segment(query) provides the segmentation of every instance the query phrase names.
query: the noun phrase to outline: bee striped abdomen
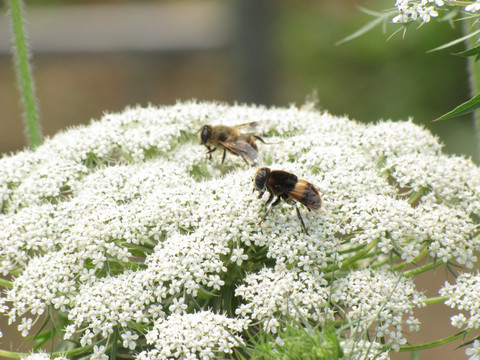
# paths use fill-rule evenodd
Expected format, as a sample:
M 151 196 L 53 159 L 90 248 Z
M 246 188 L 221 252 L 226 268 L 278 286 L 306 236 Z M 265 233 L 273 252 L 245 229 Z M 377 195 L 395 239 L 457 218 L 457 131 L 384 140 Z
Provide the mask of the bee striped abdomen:
M 301 193 L 301 197 L 296 200 L 307 207 L 308 209 L 316 211 L 320 209 L 321 205 L 321 198 L 316 188 L 311 184 L 303 180 L 299 180 L 296 187 L 299 188 L 299 193 Z

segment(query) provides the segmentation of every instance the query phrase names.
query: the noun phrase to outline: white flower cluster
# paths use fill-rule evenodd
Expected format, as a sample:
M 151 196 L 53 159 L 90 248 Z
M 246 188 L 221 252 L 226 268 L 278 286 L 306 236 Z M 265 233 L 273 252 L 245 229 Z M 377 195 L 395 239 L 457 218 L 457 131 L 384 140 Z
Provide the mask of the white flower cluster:
M 464 8 L 464 11 L 471 13 L 476 13 L 480 11 L 480 0 L 468 1 L 459 1 L 451 0 L 453 1 L 433 0 L 396 0 L 395 6 L 396 6 L 398 14 L 391 20 L 395 23 L 408 23 L 412 21 L 420 20 L 425 23 L 429 22 L 432 17 L 439 17 L 438 9 L 445 8 L 448 6 L 460 6 Z
M 344 352 L 345 358 L 353 360 L 389 360 L 390 358 L 387 352 L 384 351 L 384 345 L 380 343 L 376 342 L 371 342 L 364 340 L 359 340 L 358 338 L 352 337 L 347 340 L 340 343 Z
M 68 316 L 73 323 L 67 329 L 67 338 L 72 337 L 77 329 L 84 328 L 84 335 L 81 341 L 83 345 L 91 344 L 96 336 L 100 335 L 105 338 L 112 333 L 117 325 L 127 329 L 129 322 L 148 324 L 153 319 L 164 318 L 167 313 L 176 313 L 187 308 L 183 295 L 195 297 L 203 289 L 211 289 L 218 290 L 225 284 L 219 275 L 227 270 L 219 257 L 224 253 L 228 253 L 228 248 L 223 247 L 221 241 L 208 243 L 207 238 L 203 237 L 196 239 L 179 234 L 173 235 L 155 247 L 154 252 L 146 260 L 146 270 L 128 271 L 115 276 L 108 276 L 98 280 L 94 284 L 88 283 L 80 287 L 77 295 L 73 300 L 74 305 Z
M 280 323 L 278 318 L 292 317 L 298 318 L 300 314 L 322 323 L 333 316 L 328 312 L 327 301 L 329 294 L 328 282 L 320 276 L 315 276 L 310 273 L 280 268 L 273 269 L 263 268 L 259 273 L 249 274 L 245 280 L 245 284 L 238 287 L 235 294 L 247 301 L 236 310 L 238 314 L 258 322 L 262 322 L 264 330 L 271 333 L 276 333 Z
M 197 313 L 187 314 L 173 314 L 166 320 L 160 320 L 155 323 L 153 329 L 146 334 L 147 343 L 154 346 L 153 350 L 145 351 L 141 352 L 136 358 L 140 360 L 181 359 L 212 359 L 217 358 L 216 354 L 221 353 L 232 353 L 231 349 L 245 343 L 237 335 L 247 328 L 248 321 L 244 320 L 227 318 L 227 316 L 213 313 L 209 311 L 202 311 Z
M 395 23 L 405 23 L 419 19 L 426 23 L 430 21 L 431 17 L 437 17 L 438 13 L 437 9 L 445 4 L 443 0 L 396 0 L 395 6 L 396 6 L 399 14 L 391 20 Z
M 6 298 L 2 296 L 2 292 L 0 290 L 0 317 L 3 317 L 6 312 L 8 311 L 8 307 L 6 304 Z M 0 329 L 0 338 L 4 337 L 3 336 L 3 333 L 1 327 Z
M 466 355 L 470 356 L 468 360 L 479 360 L 480 358 L 480 344 L 479 340 L 474 340 L 473 345 L 473 347 L 469 348 L 468 347 L 465 351 Z
M 480 2 L 479 0 L 475 0 L 475 2 L 473 2 L 465 7 L 465 11 L 473 13 L 480 11 Z
M 445 304 L 456 309 L 468 312 L 468 318 L 462 313 L 460 313 L 451 317 L 451 325 L 458 328 L 474 329 L 478 329 L 480 326 L 480 274 L 463 273 L 457 277 L 455 284 L 446 283 L 439 291 L 442 296 L 447 296 L 449 297 Z
M 40 353 L 33 353 L 27 356 L 21 358 L 21 360 L 48 360 L 52 359 L 50 355 L 46 353 L 42 352 L 38 352 Z M 58 356 L 54 358 L 57 360 L 68 360 L 66 357 L 62 356 Z
M 355 257 L 358 250 L 369 249 L 369 262 L 382 263 L 394 250 L 407 263 L 414 263 L 417 256 L 426 251 L 439 262 L 456 262 L 470 267 L 476 260 L 479 242 L 475 220 L 480 214 L 480 170 L 467 159 L 442 155 L 440 144 L 429 132 L 409 122 L 387 122 L 365 125 L 343 118 L 295 108 L 276 109 L 191 102 L 168 107 L 133 108 L 119 114 L 108 114 L 100 121 L 59 134 L 33 152 L 26 151 L 0 159 L 0 273 L 13 276 L 13 288 L 5 291 L 10 322 L 19 321 L 19 330 L 26 336 L 35 318 L 50 308 L 68 315 L 67 338 L 89 345 L 118 331 L 123 346 L 133 353 L 139 348 L 141 333 L 136 326 L 157 329 L 158 335 L 150 336 L 153 345 L 165 343 L 168 325 L 178 329 L 178 318 L 206 308 L 213 327 L 223 326 L 216 314 L 225 312 L 219 294 L 237 288 L 234 311 L 246 321 L 260 321 L 266 330 L 275 331 L 282 316 L 294 315 L 296 308 L 311 319 L 324 321 L 334 315 L 327 307 L 333 270 L 349 264 L 361 269 L 367 263 Z M 305 235 L 293 207 L 285 202 L 274 208 L 261 226 L 257 225 L 265 210 L 263 201 L 251 192 L 254 169 L 246 167 L 241 158 L 228 154 L 224 166 L 220 166 L 221 152 L 215 151 L 211 161 L 206 161 L 205 149 L 199 144 L 197 132 L 204 123 L 231 125 L 259 120 L 261 133 L 273 144 L 260 144 L 259 164 L 292 172 L 317 186 L 324 202 L 320 213 L 301 211 L 310 236 Z M 394 289 L 415 307 L 420 304 L 409 282 L 402 281 L 392 288 L 393 279 L 380 270 L 370 272 L 368 279 L 386 291 Z M 396 310 L 379 313 L 377 323 L 397 326 L 391 319 Z M 352 282 L 358 272 L 353 270 L 345 285 L 357 294 Z M 399 306 L 398 313 L 407 314 L 411 310 Z M 98 359 L 106 356 L 98 346 Z M 341 299 L 337 298 L 350 305 L 353 299 Z M 373 317 L 379 304 L 371 308 Z M 176 344 L 171 353 L 180 349 Z
M 345 316 L 352 325 L 354 333 L 362 333 L 377 323 L 375 330 L 374 339 L 386 339 L 393 350 L 398 351 L 400 345 L 406 344 L 406 339 L 402 336 L 403 325 L 408 324 L 410 332 L 417 329 L 418 320 L 413 317 L 413 309 L 424 306 L 424 296 L 418 293 L 412 280 L 391 272 L 383 271 L 373 271 L 368 269 L 351 272 L 346 278 L 338 279 L 333 283 L 332 300 L 340 305 L 340 308 L 345 309 Z M 404 316 L 409 316 L 406 320 Z

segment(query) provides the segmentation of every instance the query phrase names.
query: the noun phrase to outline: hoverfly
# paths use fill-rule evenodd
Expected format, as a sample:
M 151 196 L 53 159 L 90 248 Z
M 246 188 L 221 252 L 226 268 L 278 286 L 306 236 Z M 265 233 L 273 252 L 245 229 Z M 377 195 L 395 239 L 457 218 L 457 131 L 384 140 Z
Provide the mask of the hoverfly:
M 306 234 L 309 235 L 296 202 L 298 202 L 304 205 L 310 211 L 318 211 L 321 206 L 321 198 L 319 193 L 315 186 L 305 180 L 300 179 L 294 174 L 281 170 L 272 170 L 265 167 L 258 169 L 254 177 L 254 190 L 260 191 L 259 200 L 267 190 L 270 194 L 266 203 L 266 207 L 271 204 L 261 221 L 257 224 L 259 225 L 263 222 L 269 213 L 272 207 L 276 206 L 280 203 L 282 199 L 288 203 L 294 205 L 299 219 Z M 278 198 L 272 203 L 274 197 Z

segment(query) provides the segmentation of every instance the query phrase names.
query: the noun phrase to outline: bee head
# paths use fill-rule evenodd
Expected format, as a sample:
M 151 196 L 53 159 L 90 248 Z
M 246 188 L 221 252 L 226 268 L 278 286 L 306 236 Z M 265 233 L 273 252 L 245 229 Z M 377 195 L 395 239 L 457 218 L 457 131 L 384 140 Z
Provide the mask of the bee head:
M 269 168 L 263 167 L 265 168 L 262 168 L 258 169 L 254 177 L 254 188 L 260 192 L 264 192 L 266 188 L 268 177 L 271 171 Z
M 200 135 L 201 145 L 206 144 L 210 137 L 212 132 L 212 126 L 210 125 L 204 125 L 200 130 Z

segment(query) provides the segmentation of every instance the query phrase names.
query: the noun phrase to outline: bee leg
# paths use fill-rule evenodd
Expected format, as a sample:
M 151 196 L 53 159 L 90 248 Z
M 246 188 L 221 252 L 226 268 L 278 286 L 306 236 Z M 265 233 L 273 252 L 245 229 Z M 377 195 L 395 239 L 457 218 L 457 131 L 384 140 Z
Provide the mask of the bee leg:
M 295 208 L 299 219 L 306 234 L 309 235 L 309 234 L 307 230 L 302 217 L 298 207 L 296 203 L 294 203 Z
M 223 166 L 224 162 L 226 155 L 226 150 L 224 147 L 223 154 L 221 163 Z
M 252 134 L 253 137 L 258 140 L 265 144 L 270 144 L 268 145 L 275 144 L 279 144 L 283 142 L 279 141 L 281 142 L 267 142 L 261 137 L 257 135 L 254 135 Z
M 277 206 L 280 202 L 282 198 L 280 197 L 278 197 L 271 205 L 271 206 L 267 208 L 266 212 L 262 219 L 258 224 L 259 225 L 265 220 L 270 211 L 271 211 L 272 207 Z M 272 193 L 270 193 L 270 197 L 269 198 L 265 204 L 267 206 L 271 203 L 274 197 Z
M 216 147 L 212 148 L 208 145 L 205 145 L 208 151 L 207 150 L 207 154 L 209 154 L 216 150 Z
M 269 197 L 266 202 L 265 205 L 267 208 L 268 206 L 271 202 L 272 202 L 274 197 L 272 193 L 269 193 Z M 263 195 L 263 193 L 260 194 Z M 278 199 L 277 200 L 278 202 Z
M 211 153 L 215 151 L 216 149 L 216 147 L 212 148 L 208 145 L 205 145 L 207 149 L 207 153 L 206 151 L 207 156 L 207 160 L 211 160 L 212 158 L 212 157 Z
M 263 138 L 257 135 L 252 135 L 254 138 L 260 141 L 265 144 L 267 144 Z

